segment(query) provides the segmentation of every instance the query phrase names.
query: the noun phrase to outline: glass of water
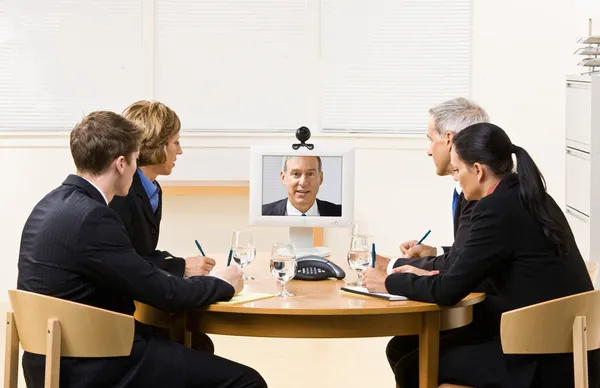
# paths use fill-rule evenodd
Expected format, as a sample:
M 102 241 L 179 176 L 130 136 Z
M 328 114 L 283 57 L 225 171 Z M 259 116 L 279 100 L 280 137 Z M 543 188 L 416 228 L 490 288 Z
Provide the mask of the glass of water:
M 367 234 L 359 234 L 355 235 L 352 235 L 350 239 L 350 246 L 347 258 L 349 266 L 358 274 L 358 280 L 347 284 L 357 286 L 362 286 L 361 276 L 363 271 L 369 267 L 372 261 L 372 253 L 371 236 Z
M 292 244 L 284 243 L 274 243 L 272 249 L 270 259 L 270 266 L 271 274 L 281 283 L 282 287 L 281 291 L 276 295 L 286 297 L 294 296 L 296 295 L 286 290 L 286 283 L 294 277 L 297 270 L 296 255 L 295 250 Z
M 243 280 L 253 280 L 254 278 L 245 274 L 244 269 L 254 260 L 256 253 L 254 234 L 253 230 L 242 230 L 233 232 L 231 242 L 232 258 L 241 268 L 243 272 Z

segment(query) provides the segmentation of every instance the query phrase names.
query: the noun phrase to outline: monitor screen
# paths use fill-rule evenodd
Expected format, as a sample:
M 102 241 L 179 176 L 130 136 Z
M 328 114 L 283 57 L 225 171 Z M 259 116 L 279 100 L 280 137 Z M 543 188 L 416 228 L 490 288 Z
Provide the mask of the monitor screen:
M 250 224 L 297 226 L 345 226 L 350 224 L 353 216 L 354 154 L 352 150 L 318 149 L 312 150 L 293 150 L 289 146 L 274 148 L 251 147 L 250 202 Z
M 316 217 L 321 216 L 342 217 L 342 156 L 302 156 L 288 155 L 284 156 L 274 155 L 264 155 L 262 159 L 262 216 L 301 216 Z

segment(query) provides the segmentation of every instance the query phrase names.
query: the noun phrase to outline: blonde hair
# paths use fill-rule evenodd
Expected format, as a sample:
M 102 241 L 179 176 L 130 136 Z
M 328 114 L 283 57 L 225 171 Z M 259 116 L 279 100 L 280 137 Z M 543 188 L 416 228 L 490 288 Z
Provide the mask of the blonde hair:
M 141 127 L 143 130 L 143 134 L 138 161 L 138 166 L 158 165 L 164 163 L 166 159 L 166 147 L 169 138 L 176 134 L 180 131 L 181 125 L 180 121 L 176 113 L 164 104 L 156 101 L 141 100 L 132 104 L 123 111 L 122 115 L 127 119 Z

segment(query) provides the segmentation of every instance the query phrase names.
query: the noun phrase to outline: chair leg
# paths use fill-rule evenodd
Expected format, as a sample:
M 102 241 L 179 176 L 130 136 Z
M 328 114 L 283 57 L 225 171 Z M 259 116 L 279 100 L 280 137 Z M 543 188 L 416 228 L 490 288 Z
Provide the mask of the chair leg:
M 58 319 L 49 319 L 47 329 L 46 361 L 45 372 L 45 388 L 59 388 L 60 370 L 61 346 L 61 327 Z
M 574 376 L 575 388 L 588 388 L 588 375 L 587 352 L 586 316 L 577 316 L 574 321 L 573 326 L 573 345 L 574 367 Z
M 6 319 L 6 327 L 5 358 L 4 383 L 4 388 L 17 388 L 18 378 L 19 343 L 19 340 L 13 313 L 11 312 L 7 312 Z

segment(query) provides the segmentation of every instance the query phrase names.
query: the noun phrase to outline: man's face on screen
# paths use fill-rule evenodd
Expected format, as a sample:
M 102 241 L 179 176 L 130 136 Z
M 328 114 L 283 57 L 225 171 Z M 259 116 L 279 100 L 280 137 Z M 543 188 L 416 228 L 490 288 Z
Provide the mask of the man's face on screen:
M 319 188 L 323 181 L 323 174 L 320 170 L 317 158 L 310 156 L 304 156 L 302 157 L 294 157 L 287 161 L 285 171 L 280 173 L 281 181 L 286 187 L 288 195 L 288 199 L 296 209 L 304 213 L 313 205 L 316 199 Z

